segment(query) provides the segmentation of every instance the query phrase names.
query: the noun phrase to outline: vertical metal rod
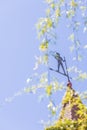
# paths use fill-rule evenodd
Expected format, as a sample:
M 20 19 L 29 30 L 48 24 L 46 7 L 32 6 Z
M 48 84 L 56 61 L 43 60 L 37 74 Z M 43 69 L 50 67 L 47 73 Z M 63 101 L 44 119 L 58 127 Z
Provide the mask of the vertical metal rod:
M 68 73 L 66 61 L 65 57 L 64 57 L 66 70 L 67 74 L 68 82 L 70 82 L 69 74 Z

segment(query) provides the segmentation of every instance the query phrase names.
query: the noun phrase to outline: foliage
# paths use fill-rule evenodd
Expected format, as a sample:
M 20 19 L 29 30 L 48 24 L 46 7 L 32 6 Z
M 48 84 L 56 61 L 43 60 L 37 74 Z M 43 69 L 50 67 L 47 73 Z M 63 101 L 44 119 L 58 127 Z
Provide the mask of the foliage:
M 80 117 L 76 120 L 77 119 L 72 119 L 74 120 L 67 118 L 69 117 L 64 118 L 64 107 L 63 108 L 60 114 L 60 118 L 55 122 L 53 126 L 46 127 L 45 129 L 48 130 L 81 130 L 79 129 L 84 130 L 86 130 L 87 128 L 87 108 L 83 104 L 80 99 L 79 95 L 75 94 L 74 90 L 69 88 L 67 88 L 67 91 L 62 103 L 63 105 L 64 106 L 64 104 L 69 104 L 69 107 L 66 108 L 67 113 L 69 113 L 68 110 L 70 106 L 70 110 L 74 107 L 72 106 L 77 106 L 78 109 L 74 112 L 76 112 L 76 116 L 77 115 Z
M 51 54 L 52 51 L 56 51 L 51 48 L 52 43 L 54 46 L 58 46 L 56 43 L 56 45 L 54 44 L 57 39 L 57 35 L 55 31 L 58 26 L 60 23 L 62 18 L 64 18 L 64 20 L 68 20 L 67 30 L 72 30 L 68 37 L 66 38 L 73 44 L 70 47 L 70 51 L 74 53 L 76 53 L 76 57 L 75 55 L 72 59 L 72 61 L 78 61 L 78 62 L 83 60 L 83 56 L 81 52 L 81 51 L 85 51 L 87 45 L 82 43 L 81 44 L 81 39 L 80 39 L 78 34 L 80 31 L 83 32 L 83 36 L 85 32 L 86 34 L 87 28 L 87 12 L 86 14 L 87 9 L 86 5 L 87 1 L 86 0 L 84 1 L 78 0 L 80 1 L 72 0 L 57 0 L 59 1 L 53 0 L 45 0 L 45 1 L 48 5 L 48 6 L 46 10 L 46 17 L 40 18 L 37 24 L 36 24 L 39 40 L 40 38 L 40 44 L 39 48 L 42 53 L 42 55 L 46 55 L 49 57 L 45 59 L 44 58 L 44 63 L 48 63 L 48 68 L 49 66 L 49 58 Z M 74 76 L 73 79 L 76 80 L 81 80 L 87 79 L 87 73 L 82 71 L 76 71 L 77 66 L 71 66 L 69 70 L 70 73 L 74 72 Z M 41 64 L 43 64 L 43 60 L 42 58 Z M 38 65 L 37 69 L 39 67 Z
M 60 23 L 61 21 L 62 23 L 61 19 L 68 21 L 67 30 L 71 30 L 71 31 L 67 37 L 70 43 L 71 41 L 71 46 L 69 47 L 71 52 L 74 53 L 74 57 L 71 58 L 72 61 L 70 62 L 74 62 L 74 67 L 73 65 L 67 69 L 69 73 L 73 73 L 73 75 L 72 79 L 76 81 L 76 82 L 82 80 L 87 80 L 87 72 L 83 72 L 83 70 L 79 69 L 76 65 L 75 61 L 79 63 L 77 64 L 80 64 L 80 61 L 84 60 L 83 55 L 80 51 L 85 52 L 86 47 L 87 49 L 87 44 L 83 44 L 79 36 L 79 31 L 80 32 L 82 32 L 80 35 L 86 33 L 87 29 L 87 5 L 87 1 L 85 0 L 86 1 L 78 0 L 80 1 L 74 0 L 57 0 L 59 1 L 53 0 L 45 0 L 46 4 L 47 2 L 48 7 L 46 10 L 46 17 L 42 18 L 40 18 L 36 26 L 37 28 L 38 36 L 40 40 L 40 44 L 39 48 L 42 53 L 41 52 L 41 56 L 47 55 L 48 57 L 46 60 L 48 71 L 47 80 L 48 78 L 48 84 L 45 90 L 46 90 L 47 95 L 52 98 L 52 95 L 54 92 L 52 81 L 55 85 L 55 82 L 53 78 L 51 78 L 49 70 L 50 64 L 49 65 L 50 56 L 51 54 L 56 51 L 53 48 L 52 49 L 53 45 L 58 47 L 58 51 L 60 48 L 56 43 L 57 39 L 56 29 Z M 69 126 L 70 127 L 74 129 L 79 129 L 80 126 L 82 128 L 80 129 L 85 129 L 82 124 L 82 127 L 80 123 L 75 121 L 75 122 L 72 123 L 72 121 L 63 121 L 65 122 L 61 122 L 61 127 L 57 126 L 56 127 L 51 127 L 50 130 L 55 130 L 65 129 L 70 130 Z M 72 102 L 72 97 L 70 100 L 71 95 L 72 95 L 70 91 L 67 92 L 67 96 L 64 101 L 64 102 L 68 102 L 66 101 L 71 100 L 73 105 L 73 103 L 77 104 L 76 103 L 80 104 L 78 105 L 80 109 L 78 112 L 81 116 L 85 108 L 82 106 L 85 106 L 78 102 L 80 102 L 80 98 L 79 97 L 77 101 L 74 100 L 74 98 Z M 50 102 L 48 106 L 50 106 L 47 108 L 51 111 L 52 117 L 54 114 L 52 112 L 54 110 L 54 106 L 52 102 L 51 101 L 48 102 Z M 60 84 L 57 79 L 57 84 Z M 55 90 L 56 92 L 57 90 L 57 86 Z M 85 95 L 84 100 L 86 96 L 87 97 L 85 93 Z M 42 62 L 41 64 L 43 64 L 43 59 Z M 61 87 L 64 88 L 66 87 Z M 47 130 L 49 129 L 48 127 Z M 48 99 L 50 100 L 50 98 Z M 63 127 L 64 125 L 64 128 Z
M 61 120 L 56 123 L 54 124 L 56 125 L 46 128 L 46 130 L 81 130 L 79 129 L 83 130 L 87 130 L 87 119 L 83 120 L 82 119 L 80 123 L 77 121 L 67 120 L 61 121 Z
M 37 90 L 41 90 L 42 98 L 48 97 L 49 101 L 47 107 L 50 112 L 52 117 L 56 116 L 58 112 L 59 105 L 57 101 L 57 104 L 52 97 L 59 91 L 63 90 L 63 92 L 66 88 L 66 81 L 61 82 L 56 75 L 56 74 L 52 76 L 49 69 L 50 67 L 50 57 L 55 52 L 54 48 L 58 48 L 57 52 L 58 51 L 60 50 L 60 46 L 61 45 L 57 44 L 58 38 L 58 36 L 57 35 L 60 23 L 61 23 L 65 24 L 67 21 L 66 29 L 66 33 L 67 31 L 69 32 L 67 37 L 64 38 L 68 40 L 67 41 L 66 46 L 68 46 L 70 50 L 70 53 L 72 53 L 72 57 L 70 58 L 72 66 L 68 66 L 67 70 L 71 75 L 72 73 L 72 80 L 73 82 L 77 82 L 81 80 L 83 81 L 87 80 L 87 73 L 85 69 L 83 69 L 83 65 L 81 68 L 80 64 L 84 59 L 84 54 L 87 48 L 87 43 L 83 43 L 79 37 L 79 33 L 81 33 L 80 36 L 83 35 L 86 37 L 87 31 L 87 0 L 60 0 L 44 0 L 47 5 L 46 13 L 46 17 L 43 17 L 39 19 L 37 25 L 36 23 L 37 33 L 38 37 L 40 41 L 39 48 L 41 56 L 35 56 L 36 61 L 35 65 L 33 69 L 35 71 L 34 75 L 30 76 L 27 80 L 27 87 L 24 88 L 19 92 L 13 95 L 13 97 L 7 98 L 6 97 L 5 102 L 9 102 L 13 100 L 16 97 L 25 93 L 32 93 L 36 94 Z M 86 119 L 82 121 L 84 122 L 78 121 L 72 121 L 70 120 L 60 121 L 54 126 L 48 128 L 45 130 L 69 130 L 74 129 L 72 130 L 77 130 L 81 129 L 82 130 L 86 130 L 87 128 L 87 124 L 86 126 L 87 119 Z M 87 94 L 86 92 L 80 94 L 82 98 L 83 99 L 87 99 Z M 71 93 L 69 92 L 66 94 L 68 95 L 64 102 L 68 102 L 66 101 L 71 98 L 70 97 Z M 45 66 L 43 70 L 44 71 L 37 71 L 39 70 L 39 66 L 41 66 L 43 65 Z M 82 106 L 82 108 L 79 112 L 81 115 L 83 112 L 83 107 L 80 103 L 80 109 Z M 62 38 L 65 34 L 61 34 Z M 71 101 L 73 102 L 77 103 L 75 101 Z M 63 30 L 62 28 L 61 26 L 61 30 Z M 70 43 L 70 44 L 67 43 L 71 42 Z M 79 100 L 76 101 L 79 102 Z M 80 67 L 77 66 L 79 65 Z

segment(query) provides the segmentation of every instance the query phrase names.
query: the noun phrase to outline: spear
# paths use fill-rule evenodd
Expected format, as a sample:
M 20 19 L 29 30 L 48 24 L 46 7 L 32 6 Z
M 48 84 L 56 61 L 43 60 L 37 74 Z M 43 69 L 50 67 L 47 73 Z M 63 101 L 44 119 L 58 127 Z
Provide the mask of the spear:
M 66 58 L 64 56 L 65 65 L 67 74 L 68 82 L 70 82 L 70 79 L 67 67 Z

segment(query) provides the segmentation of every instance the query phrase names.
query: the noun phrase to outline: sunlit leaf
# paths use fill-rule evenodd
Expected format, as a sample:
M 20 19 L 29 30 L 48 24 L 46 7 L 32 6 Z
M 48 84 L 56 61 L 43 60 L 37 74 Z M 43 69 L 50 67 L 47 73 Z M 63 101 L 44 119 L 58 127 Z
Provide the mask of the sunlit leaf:
M 41 43 L 39 47 L 40 50 L 42 51 L 46 51 L 48 48 L 48 41 L 44 41 L 46 42 Z
M 75 14 L 75 11 L 73 10 L 68 10 L 67 12 L 66 10 L 66 15 L 68 18 L 72 18 Z
M 70 39 L 73 43 L 75 39 L 75 36 L 73 32 L 69 37 L 69 41 Z
M 39 66 L 40 65 L 36 62 L 34 67 L 33 70 L 37 70 Z
M 49 108 L 47 109 L 51 109 L 53 107 L 53 103 L 50 101 L 47 107 Z
M 31 91 L 30 87 L 26 87 L 25 89 L 24 87 L 24 92 L 27 93 L 31 92 Z
M 84 47 L 84 49 L 87 49 L 87 43 Z
M 33 79 L 31 78 L 29 78 L 25 81 L 28 83 Z
M 43 57 L 43 63 L 46 64 L 48 63 L 48 54 L 45 54 Z
M 57 10 L 56 8 L 55 15 L 57 17 L 61 16 L 60 12 L 60 8 L 58 8 Z
M 52 85 L 48 85 L 46 88 L 46 93 L 49 97 L 52 93 Z
M 83 32 L 85 33 L 87 31 L 87 27 L 84 27 Z
M 56 115 L 56 109 L 57 108 L 53 107 L 51 112 L 53 116 Z
M 73 44 L 70 48 L 70 50 L 72 53 L 75 49 L 75 46 Z
M 86 11 L 87 7 L 85 6 L 80 6 L 80 8 L 82 11 Z
M 71 0 L 70 5 L 73 7 L 77 7 L 78 6 L 77 2 L 74 1 L 76 0 Z
M 80 73 L 77 79 L 81 79 L 82 80 L 87 79 L 87 73 L 85 71 L 84 73 Z
M 53 9 L 55 8 L 55 4 L 53 3 L 49 6 Z
M 48 82 L 47 73 L 43 73 L 41 76 L 40 81 L 40 83 L 47 83 Z
M 82 55 L 78 55 L 78 61 L 82 61 L 82 57 L 83 59 Z

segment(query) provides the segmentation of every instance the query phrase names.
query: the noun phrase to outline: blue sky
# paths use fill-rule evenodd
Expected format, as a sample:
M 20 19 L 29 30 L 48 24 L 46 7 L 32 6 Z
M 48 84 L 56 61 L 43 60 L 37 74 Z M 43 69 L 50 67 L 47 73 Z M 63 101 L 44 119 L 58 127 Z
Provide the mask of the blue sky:
M 35 25 L 41 15 L 43 15 L 45 6 L 43 5 L 42 1 L 38 0 L 35 3 L 35 0 L 30 1 L 28 0 L 5 0 L 1 0 L 0 3 L 0 102 L 4 102 L 2 101 L 7 97 L 11 96 L 16 92 L 22 88 L 26 87 L 26 80 L 33 72 L 34 63 L 35 61 L 34 56 L 38 51 L 37 43 L 38 43 L 37 37 L 36 34 L 36 30 Z M 26 130 L 33 129 L 31 130 L 41 129 L 41 127 L 39 123 L 39 121 L 45 117 L 45 112 L 43 115 L 43 111 L 45 111 L 45 107 L 41 108 L 42 106 L 38 103 L 37 98 L 37 96 L 27 95 L 29 96 L 25 95 L 16 99 L 11 103 L 1 107 L 0 112 L 0 129 L 3 130 Z
M 0 102 L 2 103 L 6 97 L 12 96 L 14 93 L 20 90 L 26 86 L 26 79 L 33 73 L 33 69 L 35 61 L 34 56 L 39 53 L 38 50 L 38 41 L 36 33 L 35 25 L 40 17 L 46 16 L 45 15 L 44 11 L 46 6 L 45 5 L 41 0 L 37 0 L 35 3 L 35 0 L 30 1 L 28 0 L 12 0 L 14 1 L 8 0 L 2 0 L 4 1 L 0 1 Z M 47 120 L 47 116 L 46 101 L 42 102 L 44 103 L 39 103 L 38 100 L 37 95 L 31 95 L 33 94 L 27 95 L 27 94 L 19 97 L 14 100 L 13 101 L 13 102 L 8 104 L 8 103 L 1 107 L 0 112 L 0 130 L 30 130 L 28 129 L 35 130 L 40 130 L 44 128 L 38 122 L 42 119 Z M 69 42 L 67 46 L 66 45 L 64 42 L 63 46 L 62 47 L 61 43 L 66 41 L 66 36 L 68 35 L 64 29 L 63 32 L 66 35 L 61 35 L 61 31 L 59 33 L 59 41 L 58 48 L 60 45 L 60 47 L 59 51 L 62 52 L 62 55 L 66 55 L 69 50 L 66 48 L 69 46 Z M 87 71 L 87 68 L 85 60 L 82 64 L 84 67 L 81 68 L 85 68 L 84 71 Z M 71 55 L 67 55 L 66 58 L 69 59 L 69 64 L 72 64 L 70 60 L 72 53 Z M 79 87 L 82 91 L 82 85 L 86 85 L 87 81 L 84 84 L 82 81 Z M 84 37 L 82 37 L 82 41 L 84 41 Z M 76 83 L 74 83 L 74 85 L 79 85 Z M 64 26 L 63 20 L 62 22 L 63 26 L 62 27 Z M 61 27 L 59 27 L 60 29 L 61 30 Z M 86 86 L 85 89 L 87 88 Z

